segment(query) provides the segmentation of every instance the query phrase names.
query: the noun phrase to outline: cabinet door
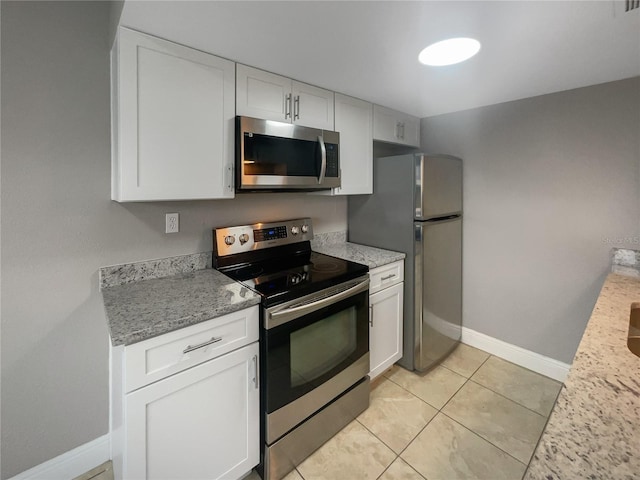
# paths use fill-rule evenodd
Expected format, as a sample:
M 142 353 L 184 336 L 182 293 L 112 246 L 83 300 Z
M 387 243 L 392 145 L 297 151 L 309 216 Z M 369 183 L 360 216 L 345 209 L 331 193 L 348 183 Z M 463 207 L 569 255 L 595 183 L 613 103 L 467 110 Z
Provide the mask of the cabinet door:
M 126 447 L 124 479 L 235 479 L 250 471 L 259 461 L 259 425 L 258 346 L 256 342 L 247 346 L 140 389 L 126 396 Z
M 295 81 L 292 82 L 293 108 L 293 123 L 304 126 L 328 130 L 334 130 L 334 93 L 314 86 Z
M 399 283 L 370 296 L 370 374 L 371 379 L 378 376 L 402 357 L 403 306 L 403 289 L 404 283 Z
M 235 63 L 230 61 L 144 34 L 121 28 L 115 48 L 112 77 L 114 89 L 112 199 L 120 201 L 204 199 L 233 197 Z
M 236 82 L 236 115 L 292 123 L 291 111 L 293 107 L 291 97 L 291 79 L 247 66 L 238 64 Z
M 401 144 L 419 147 L 420 122 L 418 118 L 384 107 L 378 105 L 374 105 L 374 128 L 373 135 L 375 140 L 391 143 Z
M 399 122 L 397 116 L 397 112 L 391 109 L 374 104 L 373 135 L 374 140 L 377 140 L 390 143 L 398 143 L 399 129 Z
M 404 115 L 401 119 L 401 135 L 400 142 L 407 145 L 411 146 L 420 147 L 420 120 L 414 116 Z
M 337 93 L 335 93 L 335 130 L 340 133 L 340 151 L 341 187 L 336 189 L 334 194 L 373 194 L 373 104 Z

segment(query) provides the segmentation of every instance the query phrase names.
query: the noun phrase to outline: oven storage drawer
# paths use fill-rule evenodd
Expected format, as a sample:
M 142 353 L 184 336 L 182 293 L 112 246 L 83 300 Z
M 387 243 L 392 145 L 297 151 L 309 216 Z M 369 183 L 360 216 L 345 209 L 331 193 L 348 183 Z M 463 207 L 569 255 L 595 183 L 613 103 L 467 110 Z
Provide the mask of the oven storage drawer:
M 201 363 L 256 341 L 259 337 L 259 307 L 254 306 L 153 338 L 125 347 L 124 352 L 126 358 L 125 385 L 125 394 Z
M 370 294 L 373 294 L 383 289 L 396 284 L 402 282 L 404 278 L 404 262 L 402 260 L 396 262 L 375 268 L 369 271 L 370 279 Z

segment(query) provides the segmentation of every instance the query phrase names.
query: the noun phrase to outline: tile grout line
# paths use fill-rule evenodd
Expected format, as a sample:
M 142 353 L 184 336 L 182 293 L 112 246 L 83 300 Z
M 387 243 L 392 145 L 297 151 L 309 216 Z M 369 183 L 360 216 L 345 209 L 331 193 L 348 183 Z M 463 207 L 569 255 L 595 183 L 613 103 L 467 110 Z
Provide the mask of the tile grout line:
M 540 443 L 541 439 L 550 419 L 552 411 L 550 412 L 546 419 L 546 421 L 541 433 L 537 441 L 529 460 L 526 466 L 525 471 L 522 476 L 523 480 L 535 455 L 535 453 Z M 563 382 L 554 402 L 554 407 L 558 399 L 562 390 L 565 386 Z
M 528 411 L 548 420 L 550 415 L 544 415 L 511 398 L 507 397 L 507 396 L 488 387 L 470 378 L 469 381 L 470 381 L 479 386 L 486 389 L 499 396 L 523 408 Z M 556 398 L 557 401 L 557 395 Z M 555 400 L 554 403 L 555 406 Z
M 357 418 L 353 419 L 356 421 L 372 435 L 390 450 L 397 456 L 396 452 L 385 442 L 381 439 Z
M 398 459 L 407 465 L 421 478 L 429 480 L 401 456 L 414 442 L 440 413 L 448 419 L 466 430 L 481 440 L 486 442 L 525 468 L 522 479 L 524 477 L 542 436 L 541 432 L 527 463 L 520 460 L 471 429 L 448 415 L 443 411 L 460 391 L 471 381 L 476 385 L 489 391 L 541 417 L 546 418 L 545 427 L 549 420 L 551 412 L 546 416 L 497 391 L 474 380 L 474 375 L 495 355 L 482 351 L 488 355 L 468 376 L 460 373 L 441 363 L 437 365 L 452 373 L 464 378 L 463 382 L 439 409 L 420 397 L 390 377 L 394 366 L 398 369 L 404 368 L 395 364 L 380 375 L 383 378 L 376 378 L 376 381 L 388 381 L 436 411 L 434 415 L 425 424 L 398 453 L 366 426 L 357 417 L 353 419 L 377 440 L 391 451 L 394 455 L 393 459 L 376 478 L 381 478 Z M 296 466 L 295 471 L 304 480 L 305 478 Z M 555 400 L 554 405 L 562 389 L 562 383 Z
M 384 377 L 386 381 L 389 381 L 420 401 L 437 411 L 436 413 L 420 430 L 407 444 L 400 452 L 396 454 L 395 450 L 391 449 L 388 445 L 373 432 L 370 430 L 356 418 L 359 423 L 377 439 L 390 449 L 396 456 L 392 462 L 385 469 L 378 478 L 384 474 L 392 464 L 400 458 L 402 460 L 413 470 L 420 476 L 426 480 L 428 480 L 409 463 L 401 457 L 401 455 L 432 421 L 436 417 L 439 410 L 435 407 L 414 394 L 385 375 Z
M 505 396 L 485 386 L 480 384 L 472 378 L 480 369 L 493 355 L 489 354 L 485 360 L 467 377 L 443 365 L 439 365 L 448 370 L 465 378 L 465 382 L 454 392 L 441 408 L 436 408 L 401 385 L 395 382 L 390 378 L 385 375 L 385 378 L 436 410 L 438 411 L 412 439 L 398 455 L 399 459 L 404 452 L 427 427 L 440 412 L 445 416 L 471 433 L 494 447 L 525 467 L 524 476 L 534 454 L 542 434 L 541 433 L 528 461 L 526 464 L 479 434 L 446 414 L 443 410 L 466 384 L 471 381 L 475 384 L 492 392 L 524 408 L 529 411 L 538 415 L 544 418 L 545 416 L 532 410 L 516 401 Z M 419 474 L 411 464 L 405 461 L 409 466 Z M 546 417 L 547 422 L 551 414 Z
M 449 399 L 439 412 L 441 413 L 451 420 L 460 425 L 467 430 L 501 451 L 521 464 L 525 466 L 525 474 L 532 459 L 543 432 L 544 432 L 544 427 L 540 434 L 527 463 L 526 464 L 470 428 L 451 417 L 442 411 L 450 402 L 455 396 L 468 382 L 472 382 L 477 385 L 488 390 L 497 395 L 520 406 L 525 409 L 545 419 L 545 416 L 500 393 L 495 391 L 488 387 L 479 383 L 472 378 L 480 369 L 493 355 L 489 353 L 489 355 L 467 380 Z M 551 412 L 546 416 L 545 427 L 549 419 Z M 556 399 L 556 402 L 559 395 L 559 392 Z
M 485 438 L 481 435 L 452 417 L 443 412 L 439 412 L 450 420 L 484 441 L 491 445 L 522 465 L 526 468 L 528 465 L 523 462 L 511 454 L 489 440 Z
M 395 457 L 391 462 L 380 474 L 377 478 L 378 478 L 383 475 L 394 462 L 399 458 L 399 454 L 394 451 L 385 441 L 380 438 L 365 425 L 356 418 L 355 420 L 372 435 L 379 441 L 389 449 L 395 456 Z

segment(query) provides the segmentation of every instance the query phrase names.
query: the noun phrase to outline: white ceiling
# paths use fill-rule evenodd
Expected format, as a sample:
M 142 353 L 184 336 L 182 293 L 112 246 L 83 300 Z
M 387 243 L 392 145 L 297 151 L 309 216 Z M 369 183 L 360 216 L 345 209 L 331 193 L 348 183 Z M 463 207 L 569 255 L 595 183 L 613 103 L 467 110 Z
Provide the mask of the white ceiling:
M 640 75 L 640 10 L 624 14 L 624 0 L 590 1 L 414 1 L 230 1 L 150 1 L 126 0 L 120 24 L 243 63 L 423 117 L 456 111 L 626 78 Z M 427 67 L 418 63 L 417 57 L 422 48 L 435 41 L 457 36 L 469 36 L 479 39 L 483 47 L 477 56 L 462 64 L 445 67 Z

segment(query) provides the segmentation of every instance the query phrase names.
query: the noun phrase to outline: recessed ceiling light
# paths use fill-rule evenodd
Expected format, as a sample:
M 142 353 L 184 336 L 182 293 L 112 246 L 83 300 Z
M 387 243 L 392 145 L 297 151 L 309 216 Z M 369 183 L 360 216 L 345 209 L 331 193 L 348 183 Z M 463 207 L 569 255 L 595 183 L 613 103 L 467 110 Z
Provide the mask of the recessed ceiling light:
M 430 45 L 421 51 L 418 58 L 421 63 L 432 66 L 444 66 L 459 63 L 468 59 L 477 54 L 480 49 L 480 42 L 471 38 L 453 38 L 441 41 Z

